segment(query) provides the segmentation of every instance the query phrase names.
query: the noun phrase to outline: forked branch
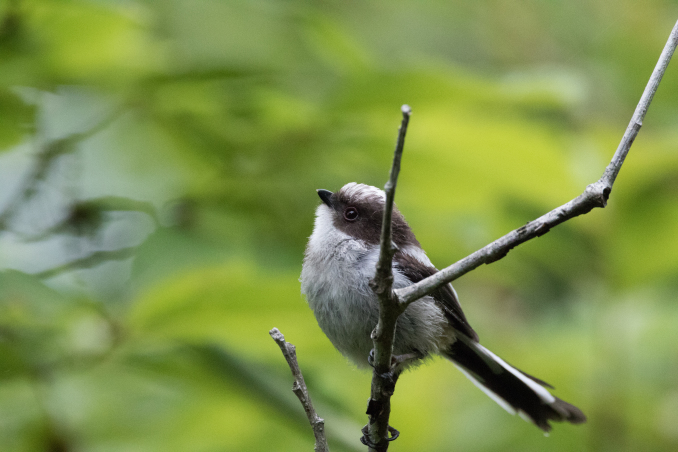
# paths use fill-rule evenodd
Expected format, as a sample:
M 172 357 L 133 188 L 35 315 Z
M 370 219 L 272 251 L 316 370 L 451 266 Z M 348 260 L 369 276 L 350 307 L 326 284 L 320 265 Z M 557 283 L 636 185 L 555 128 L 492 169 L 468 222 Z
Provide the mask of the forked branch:
M 395 290 L 395 294 L 401 304 L 406 305 L 434 291 L 440 287 L 460 277 L 481 265 L 494 262 L 504 257 L 512 248 L 531 239 L 545 234 L 552 228 L 574 217 L 587 213 L 595 207 L 605 207 L 616 178 L 627 155 L 642 125 L 646 113 L 678 43 L 678 22 L 676 22 L 667 42 L 620 143 L 611 161 L 598 181 L 588 186 L 580 196 L 496 240 L 488 245 L 433 275 L 405 288 Z
M 552 228 L 574 217 L 587 213 L 596 207 L 605 207 L 614 183 L 629 150 L 639 131 L 646 113 L 678 43 L 678 22 L 676 22 L 662 53 L 621 141 L 611 161 L 598 181 L 588 186 L 580 196 L 515 230 L 450 266 L 419 282 L 401 289 L 393 290 L 392 257 L 395 251 L 391 239 L 391 215 L 405 132 L 410 113 L 409 107 L 403 106 L 403 121 L 398 138 L 390 180 L 385 187 L 386 196 L 381 241 L 381 251 L 375 277 L 371 284 L 380 301 L 380 313 L 379 322 L 373 333 L 375 356 L 371 398 L 368 406 L 369 424 L 369 451 L 385 452 L 388 448 L 388 423 L 390 412 L 390 398 L 395 388 L 395 380 L 390 371 L 391 358 L 397 318 L 410 303 L 425 296 L 483 264 L 489 264 L 502 258 L 513 248 L 531 239 L 545 234 Z

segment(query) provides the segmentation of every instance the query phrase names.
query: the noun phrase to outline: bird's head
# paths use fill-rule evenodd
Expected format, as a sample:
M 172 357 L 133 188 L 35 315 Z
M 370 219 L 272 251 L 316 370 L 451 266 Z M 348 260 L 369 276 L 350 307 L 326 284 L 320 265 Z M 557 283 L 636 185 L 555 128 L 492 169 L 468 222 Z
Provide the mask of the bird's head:
M 316 227 L 322 227 L 329 228 L 370 245 L 378 245 L 380 240 L 385 200 L 385 194 L 383 190 L 373 186 L 352 182 L 344 185 L 337 193 L 322 189 L 317 190 L 318 194 L 322 201 L 316 212 L 317 218 Z M 393 240 L 398 247 L 413 245 L 420 246 L 409 226 L 398 209 L 394 206 L 392 217 L 392 234 Z

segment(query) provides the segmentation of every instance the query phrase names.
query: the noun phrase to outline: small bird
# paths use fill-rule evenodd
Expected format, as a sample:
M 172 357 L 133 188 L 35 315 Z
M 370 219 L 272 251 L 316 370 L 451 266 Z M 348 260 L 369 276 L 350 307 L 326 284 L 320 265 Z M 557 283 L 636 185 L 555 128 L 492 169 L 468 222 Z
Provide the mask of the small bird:
M 317 208 L 314 228 L 307 244 L 300 281 L 302 291 L 315 315 L 320 327 L 340 353 L 362 368 L 367 367 L 373 343 L 370 336 L 379 319 L 379 302 L 368 283 L 374 276 L 380 249 L 380 238 L 385 198 L 385 191 L 369 185 L 349 183 L 335 193 L 321 189 L 316 191 L 323 202 Z M 516 414 L 547 432 L 551 429 L 549 421 L 566 421 L 577 425 L 587 420 L 580 409 L 552 395 L 546 388 L 550 385 L 513 367 L 481 345 L 478 336 L 469 324 L 460 306 L 457 294 L 450 283 L 410 304 L 397 321 L 393 352 L 394 356 L 406 357 L 395 367 L 396 374 L 435 353 L 449 360 L 469 379 L 509 413 Z M 402 215 L 394 206 L 392 218 L 392 239 L 397 248 L 393 261 L 394 289 L 411 285 L 437 272 Z

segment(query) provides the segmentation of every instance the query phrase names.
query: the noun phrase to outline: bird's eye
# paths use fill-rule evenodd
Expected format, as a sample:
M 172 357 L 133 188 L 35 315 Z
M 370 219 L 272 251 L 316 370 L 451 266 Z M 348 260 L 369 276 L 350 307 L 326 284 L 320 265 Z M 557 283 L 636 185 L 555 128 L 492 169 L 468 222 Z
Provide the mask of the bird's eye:
M 349 207 L 344 210 L 344 217 L 347 221 L 351 222 L 355 221 L 358 217 L 358 210 L 353 207 Z

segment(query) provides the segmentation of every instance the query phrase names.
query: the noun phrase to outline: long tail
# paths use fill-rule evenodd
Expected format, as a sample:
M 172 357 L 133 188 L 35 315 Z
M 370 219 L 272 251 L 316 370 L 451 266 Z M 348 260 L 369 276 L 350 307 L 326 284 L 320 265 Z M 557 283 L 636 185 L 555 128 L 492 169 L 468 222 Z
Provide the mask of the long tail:
M 478 343 L 471 339 L 459 334 L 458 339 L 444 354 L 477 386 L 507 411 L 512 414 L 518 413 L 522 418 L 533 423 L 546 432 L 552 430 L 549 421 L 565 421 L 575 424 L 586 422 L 586 417 L 580 409 L 554 396 L 547 391 L 544 386 L 552 387 L 547 383 L 526 374 L 511 366 Z

